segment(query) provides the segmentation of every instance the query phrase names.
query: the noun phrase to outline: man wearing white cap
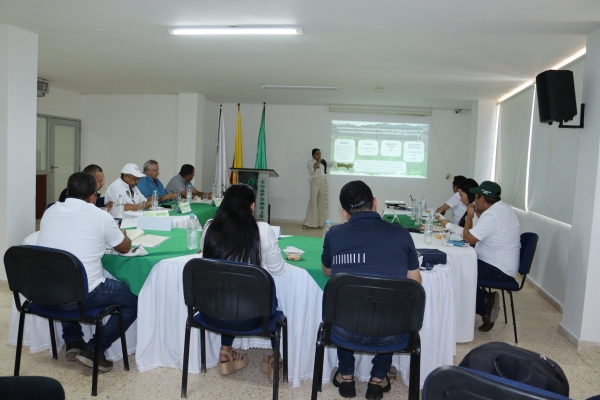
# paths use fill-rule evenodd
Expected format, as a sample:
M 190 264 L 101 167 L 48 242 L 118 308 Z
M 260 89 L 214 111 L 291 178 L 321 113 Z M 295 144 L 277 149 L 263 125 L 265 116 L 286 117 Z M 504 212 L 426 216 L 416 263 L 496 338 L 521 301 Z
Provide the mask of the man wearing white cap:
M 113 201 L 115 205 L 120 194 L 124 200 L 124 211 L 139 211 L 139 204 L 143 203 L 145 208 L 149 208 L 151 205 L 151 200 L 146 201 L 146 199 L 137 187 L 138 182 L 140 178 L 145 177 L 145 174 L 141 173 L 139 168 L 136 164 L 130 163 L 125 165 L 121 171 L 121 176 L 113 182 L 111 183 L 106 192 L 105 199 L 107 201 Z

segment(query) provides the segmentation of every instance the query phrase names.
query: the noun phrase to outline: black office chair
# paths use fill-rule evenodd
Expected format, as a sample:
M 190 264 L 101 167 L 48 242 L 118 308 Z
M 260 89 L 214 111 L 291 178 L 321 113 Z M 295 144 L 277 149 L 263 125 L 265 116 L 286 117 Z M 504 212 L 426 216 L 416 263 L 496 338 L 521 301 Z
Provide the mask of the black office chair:
M 521 244 L 520 255 L 520 262 L 518 272 L 522 275 L 522 279 L 520 285 L 515 278 L 508 282 L 504 281 L 484 280 L 478 281 L 478 285 L 484 289 L 488 289 L 491 293 L 493 289 L 502 290 L 502 295 L 505 323 L 507 323 L 507 317 L 505 297 L 505 290 L 509 293 L 510 297 L 515 339 L 515 343 L 518 343 L 516 322 L 515 315 L 513 297 L 512 293 L 520 291 L 523 288 L 526 278 L 530 271 L 535 253 L 539 237 L 536 233 L 527 232 L 522 234 L 521 235 L 520 240 Z
M 422 394 L 422 400 L 436 400 L 440 399 L 451 400 L 504 400 L 508 399 L 515 400 L 565 400 L 569 398 L 564 396 L 515 381 L 466 368 L 454 366 L 442 366 L 430 373 L 425 381 Z
M 267 270 L 255 265 L 228 261 L 196 258 L 188 261 L 184 268 L 183 275 L 184 300 L 188 310 L 185 339 L 181 397 L 187 398 L 187 383 L 189 356 L 190 335 L 192 327 L 201 329 L 201 372 L 206 373 L 206 349 L 205 330 L 232 336 L 260 336 L 270 338 L 273 344 L 274 360 L 273 399 L 278 399 L 279 379 L 280 347 L 281 332 L 283 329 L 283 381 L 288 382 L 288 367 L 287 320 L 281 311 L 276 311 L 277 303 L 274 282 Z M 203 315 L 215 319 L 231 321 L 257 320 L 257 328 L 249 330 L 241 331 L 225 329 L 212 325 L 203 319 Z
M 52 378 L 40 376 L 28 376 L 24 377 L 18 376 L 12 376 L 8 377 L 0 377 L 0 399 L 36 400 L 42 399 L 47 400 L 65 400 L 65 395 L 64 390 L 61 384 L 56 380 Z
M 16 307 L 20 314 L 14 375 L 19 376 L 25 314 L 31 314 L 49 319 L 49 324 L 53 359 L 57 359 L 57 352 L 53 320 L 62 321 L 75 321 L 86 324 L 92 324 L 96 325 L 92 388 L 92 396 L 97 396 L 98 366 L 98 358 L 100 338 L 102 333 L 103 319 L 108 316 L 115 315 L 119 318 L 124 366 L 124 371 L 129 371 L 129 367 L 125 334 L 123 327 L 121 308 L 117 305 L 96 308 L 84 309 L 83 302 L 89 297 L 86 271 L 80 261 L 71 253 L 60 250 L 37 246 L 13 246 L 7 250 L 4 256 L 4 262 L 10 289 L 13 293 Z M 78 311 L 61 311 L 51 307 L 58 305 L 65 304 L 77 301 Z M 19 295 L 23 296 L 26 300 L 22 302 Z
M 410 364 L 409 400 L 419 399 L 420 377 L 420 357 L 421 349 L 419 331 L 422 327 L 425 305 L 425 291 L 419 283 L 410 279 L 394 279 L 360 276 L 342 273 L 334 276 L 326 284 L 323 297 L 323 321 L 320 325 L 317 336 L 313 377 L 312 399 L 317 400 L 317 392 L 321 390 L 325 346 L 336 346 L 359 352 L 376 353 L 402 353 L 411 355 Z M 361 336 L 382 337 L 408 333 L 407 339 L 393 345 L 359 345 L 340 338 L 331 332 L 332 323 Z

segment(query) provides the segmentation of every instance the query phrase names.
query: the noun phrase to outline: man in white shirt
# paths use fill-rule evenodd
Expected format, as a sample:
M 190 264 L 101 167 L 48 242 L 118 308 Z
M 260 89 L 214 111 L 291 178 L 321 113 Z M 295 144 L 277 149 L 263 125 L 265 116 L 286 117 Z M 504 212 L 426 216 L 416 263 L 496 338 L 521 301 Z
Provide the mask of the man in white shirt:
M 520 258 L 520 222 L 511 206 L 501 201 L 501 189 L 499 185 L 490 181 L 484 181 L 476 188 L 471 188 L 470 192 L 475 194 L 475 203 L 468 206 L 463 236 L 466 241 L 475 246 L 478 258 L 478 280 L 502 280 L 511 281 L 518 271 Z M 476 311 L 483 319 L 483 325 L 479 327 L 480 331 L 486 332 L 492 329 L 499 312 L 499 296 L 497 292 L 489 293 L 478 287 Z M 477 225 L 473 227 L 473 216 L 475 212 L 475 208 L 481 213 Z
M 460 195 L 458 191 L 460 184 L 467 179 L 463 176 L 459 175 L 454 177 L 452 184 L 452 188 L 454 193 L 445 203 L 436 210 L 436 213 L 444 214 L 448 209 L 452 208 L 453 212 L 452 223 L 455 225 L 459 225 L 460 221 L 465 213 L 466 211 L 466 206 L 462 203 L 460 199 Z
M 40 223 L 40 231 L 37 245 L 64 250 L 73 254 L 81 261 L 87 276 L 89 297 L 83 304 L 85 309 L 117 304 L 121 307 L 125 331 L 137 318 L 137 296 L 133 295 L 126 284 L 117 280 L 105 278 L 101 260 L 107 245 L 122 253 L 127 253 L 131 246 L 131 241 L 118 227 L 113 218 L 106 212 L 95 206 L 97 185 L 94 177 L 88 173 L 78 172 L 70 176 L 68 182 L 68 196 L 64 203 L 58 202 L 46 210 Z M 95 336 L 85 344 L 81 327 L 78 322 L 62 322 L 63 332 L 62 336 L 66 343 L 66 359 L 71 361 L 75 360 L 88 367 L 93 367 L 94 345 Z M 100 371 L 107 372 L 112 369 L 112 362 L 106 360 L 104 353 L 114 341 L 120 338 L 119 322 L 117 316 L 111 316 L 102 329 L 102 334 L 99 346 L 100 353 L 98 358 Z M 61 310 L 77 310 L 76 302 L 54 307 Z
M 125 165 L 121 171 L 121 176 L 110 184 L 106 192 L 105 201 L 112 201 L 116 204 L 120 194 L 124 200 L 124 211 L 138 211 L 141 203 L 145 209 L 151 207 L 151 199 L 147 200 L 137 187 L 140 178 L 147 176 L 140 172 L 139 168 L 136 164 L 130 163 Z

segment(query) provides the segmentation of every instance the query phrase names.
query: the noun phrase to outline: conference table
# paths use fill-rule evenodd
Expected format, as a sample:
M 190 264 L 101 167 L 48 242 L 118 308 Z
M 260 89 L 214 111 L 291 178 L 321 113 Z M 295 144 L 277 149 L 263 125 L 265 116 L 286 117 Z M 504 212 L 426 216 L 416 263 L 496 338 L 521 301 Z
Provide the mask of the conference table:
M 200 255 L 187 250 L 185 229 L 175 229 L 167 234 L 171 238 L 155 249 L 148 249 L 149 255 L 141 257 L 104 256 L 103 263 L 107 274 L 128 283 L 134 293 L 138 295 L 138 319 L 127 332 L 128 354 L 134 353 L 138 371 L 143 372 L 159 367 L 182 368 L 186 313 L 183 297 L 182 274 L 186 262 Z M 475 315 L 476 257 L 473 248 L 465 248 L 441 246 L 439 242 L 428 246 L 422 245 L 423 235 L 412 233 L 417 248 L 438 248 L 447 253 L 447 265 L 436 265 L 432 271 L 422 271 L 423 283 L 427 298 L 423 327 L 420 333 L 422 345 L 421 364 L 421 385 L 432 370 L 442 365 L 452 365 L 457 342 L 473 341 Z M 290 382 L 297 388 L 302 380 L 312 378 L 315 345 L 318 326 L 321 321 L 321 308 L 323 289 L 328 279 L 322 273 L 320 259 L 323 239 L 297 236 L 279 239 L 279 247 L 295 246 L 305 251 L 301 260 L 287 263 L 284 274 L 274 277 L 279 306 L 288 317 L 288 359 Z M 24 345 L 34 352 L 50 347 L 48 324 L 44 319 L 28 316 Z M 207 332 L 207 367 L 217 366 L 220 344 L 220 335 Z M 189 372 L 200 373 L 199 330 L 193 329 L 190 350 Z M 270 349 L 270 341 L 259 338 L 236 338 L 233 345 L 237 349 L 259 348 Z M 357 354 L 356 377 L 362 380 L 369 380 L 372 355 Z M 334 347 L 326 350 L 323 382 L 328 382 L 332 370 L 337 364 L 337 354 Z M 409 356 L 395 354 L 393 362 L 407 383 L 409 373 Z M 9 344 L 16 344 L 18 314 L 13 306 Z M 115 360 L 121 358 L 120 341 L 116 341 L 106 353 L 108 359 Z M 62 345 L 60 323 L 55 323 L 57 344 Z M 86 341 L 91 335 L 92 328 L 84 327 Z M 147 232 L 164 236 L 168 232 Z

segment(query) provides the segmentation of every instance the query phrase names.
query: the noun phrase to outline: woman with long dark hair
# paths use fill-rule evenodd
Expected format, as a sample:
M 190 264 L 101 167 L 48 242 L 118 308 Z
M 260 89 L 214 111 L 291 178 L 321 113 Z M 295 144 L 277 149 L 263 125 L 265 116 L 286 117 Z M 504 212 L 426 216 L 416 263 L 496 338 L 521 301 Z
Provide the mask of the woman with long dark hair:
M 475 201 L 475 194 L 470 193 L 469 189 L 479 187 L 478 183 L 474 180 L 469 178 L 462 181 L 458 186 L 458 190 L 457 192 L 460 196 L 460 201 L 467 207 Z M 466 212 L 462 216 L 458 224 L 451 223 L 450 221 L 441 216 L 437 215 L 435 216 L 441 223 L 445 228 L 449 229 L 450 233 L 454 233 L 463 238 L 463 232 L 467 213 Z M 473 217 L 473 226 L 477 223 L 478 219 L 477 213 L 475 213 Z
M 321 153 L 320 149 L 316 148 L 312 150 L 312 158 L 308 161 L 307 166 L 308 172 L 310 176 L 309 180 L 310 188 L 310 196 L 305 219 L 302 226 L 304 228 L 321 228 L 325 225 L 327 213 L 327 181 L 326 177 L 327 171 L 327 162 L 321 158 Z
M 264 222 L 257 222 L 254 217 L 255 203 L 255 192 L 251 186 L 244 184 L 237 184 L 228 188 L 214 218 L 205 224 L 201 239 L 202 254 L 204 258 L 222 259 L 249 263 L 261 266 L 269 271 L 273 275 L 281 275 L 285 270 L 285 262 L 278 247 L 277 238 L 270 225 Z M 232 347 L 234 336 L 221 335 L 221 344 L 219 362 L 219 373 L 229 374 L 248 365 L 248 355 L 237 353 Z M 261 369 L 272 378 L 273 374 L 273 356 L 266 356 L 261 363 Z M 232 327 L 227 321 L 210 319 L 215 326 Z M 261 321 L 256 322 L 260 327 Z

